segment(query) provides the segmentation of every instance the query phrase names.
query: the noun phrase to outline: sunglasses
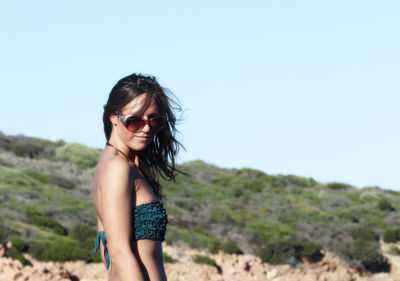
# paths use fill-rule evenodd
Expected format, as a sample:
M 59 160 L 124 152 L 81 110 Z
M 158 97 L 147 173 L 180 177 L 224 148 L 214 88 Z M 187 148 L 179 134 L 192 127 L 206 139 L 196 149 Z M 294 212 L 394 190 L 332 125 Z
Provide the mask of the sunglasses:
M 149 116 L 148 119 L 143 119 L 140 117 L 132 115 L 123 115 L 117 112 L 116 111 L 116 115 L 124 125 L 129 131 L 133 132 L 137 131 L 142 128 L 147 124 L 148 124 L 151 130 L 154 131 L 158 131 L 162 129 L 165 125 L 166 123 L 166 117 L 163 115 L 157 115 Z

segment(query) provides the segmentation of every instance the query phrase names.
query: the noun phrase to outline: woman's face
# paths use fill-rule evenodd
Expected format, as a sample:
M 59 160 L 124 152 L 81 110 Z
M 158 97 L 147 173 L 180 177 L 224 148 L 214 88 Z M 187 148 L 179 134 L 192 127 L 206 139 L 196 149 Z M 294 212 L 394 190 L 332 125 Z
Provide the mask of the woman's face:
M 127 129 L 123 123 L 117 116 L 114 115 L 110 118 L 113 124 L 117 123 L 116 127 L 114 126 L 121 141 L 131 149 L 135 151 L 139 151 L 144 150 L 153 139 L 155 131 L 150 128 L 148 123 L 145 123 L 145 125 L 132 132 Z M 142 115 L 138 113 L 141 111 L 146 99 L 146 94 L 141 94 L 133 99 L 133 100 L 124 106 L 119 112 L 123 115 L 134 115 L 146 120 L 151 116 L 156 115 L 159 113 L 157 105 L 153 97 L 149 105 Z

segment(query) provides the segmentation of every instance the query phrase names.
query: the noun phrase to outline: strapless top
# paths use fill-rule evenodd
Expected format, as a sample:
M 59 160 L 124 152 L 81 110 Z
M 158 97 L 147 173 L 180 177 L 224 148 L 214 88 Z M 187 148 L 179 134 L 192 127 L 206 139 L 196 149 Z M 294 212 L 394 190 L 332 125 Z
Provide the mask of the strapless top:
M 132 220 L 131 224 L 133 227 L 133 232 L 131 233 L 135 235 L 135 240 L 146 239 L 161 241 L 161 242 L 165 240 L 166 226 L 168 222 L 168 217 L 165 209 L 162 202 L 158 200 L 152 202 L 139 205 L 134 208 L 132 214 Z M 97 233 L 94 252 L 96 253 L 99 247 L 100 240 L 102 241 L 104 252 L 105 261 L 107 270 L 108 270 L 110 261 L 106 244 L 107 243 L 106 238 L 105 232 L 102 231 Z

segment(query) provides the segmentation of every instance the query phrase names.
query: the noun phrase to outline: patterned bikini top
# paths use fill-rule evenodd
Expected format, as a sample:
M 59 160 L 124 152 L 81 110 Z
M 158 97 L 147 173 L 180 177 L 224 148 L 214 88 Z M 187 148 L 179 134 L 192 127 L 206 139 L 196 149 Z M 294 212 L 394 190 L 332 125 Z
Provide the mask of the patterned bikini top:
M 149 203 L 142 204 L 135 207 L 132 213 L 132 220 L 133 232 L 135 235 L 135 240 L 146 239 L 160 241 L 165 241 L 166 226 L 168 222 L 168 217 L 165 209 L 162 202 L 158 200 L 154 201 Z M 107 271 L 109 267 L 109 258 L 108 251 L 106 245 L 107 241 L 106 240 L 105 232 L 102 231 L 97 233 L 94 252 L 96 253 L 99 247 L 100 240 L 102 241 L 104 249 L 104 254 L 106 265 Z
M 134 221 L 133 221 L 135 236 L 136 240 L 144 239 L 157 240 L 161 242 L 165 240 L 166 226 L 168 222 L 167 214 L 162 202 L 158 200 L 152 201 L 154 202 L 139 205 L 135 207 L 134 212 Z

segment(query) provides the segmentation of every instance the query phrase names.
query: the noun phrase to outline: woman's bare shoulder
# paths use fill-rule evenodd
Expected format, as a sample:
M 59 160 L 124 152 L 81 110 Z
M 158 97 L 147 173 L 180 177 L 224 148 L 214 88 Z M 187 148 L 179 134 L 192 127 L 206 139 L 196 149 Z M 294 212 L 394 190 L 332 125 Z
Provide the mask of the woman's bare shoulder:
M 95 177 L 97 178 L 98 186 L 102 191 L 106 188 L 117 186 L 118 187 L 127 187 L 129 181 L 130 171 L 131 167 L 127 161 L 121 157 L 117 155 L 110 155 L 100 159 L 96 168 Z

